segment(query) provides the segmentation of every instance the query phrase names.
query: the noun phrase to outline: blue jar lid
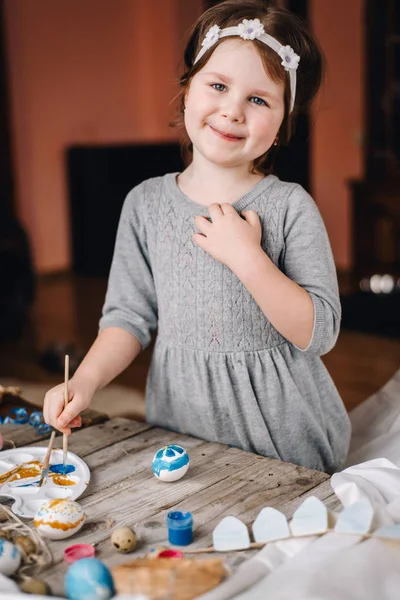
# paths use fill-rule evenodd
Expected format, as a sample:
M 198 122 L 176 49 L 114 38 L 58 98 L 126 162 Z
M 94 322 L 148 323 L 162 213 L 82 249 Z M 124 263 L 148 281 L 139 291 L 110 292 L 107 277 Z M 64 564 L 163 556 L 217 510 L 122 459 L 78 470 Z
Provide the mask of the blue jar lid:
M 170 529 L 185 529 L 193 525 L 193 518 L 191 513 L 189 512 L 172 511 L 167 514 L 167 527 Z

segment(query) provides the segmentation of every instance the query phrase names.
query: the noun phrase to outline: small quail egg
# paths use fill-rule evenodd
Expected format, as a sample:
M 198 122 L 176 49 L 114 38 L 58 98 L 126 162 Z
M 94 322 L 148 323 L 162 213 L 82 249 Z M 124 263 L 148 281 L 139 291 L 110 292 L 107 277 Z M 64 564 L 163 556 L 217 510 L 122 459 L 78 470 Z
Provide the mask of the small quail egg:
M 128 553 L 133 551 L 136 547 L 137 543 L 137 537 L 135 533 L 131 528 L 127 527 L 122 527 L 117 529 L 112 533 L 111 537 L 111 541 L 112 545 L 116 548 L 118 552 L 124 553 Z

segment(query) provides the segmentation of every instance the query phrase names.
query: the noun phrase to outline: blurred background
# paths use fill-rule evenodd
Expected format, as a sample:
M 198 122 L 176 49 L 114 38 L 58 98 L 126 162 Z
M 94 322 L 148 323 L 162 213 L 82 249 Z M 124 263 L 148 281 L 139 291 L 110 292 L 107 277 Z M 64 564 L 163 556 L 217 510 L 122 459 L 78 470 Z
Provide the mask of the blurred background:
M 182 54 L 190 27 L 204 9 L 219 2 L 201 0 L 0 0 L 0 385 L 20 384 L 25 398 L 40 405 L 45 390 L 62 380 L 64 353 L 69 352 L 73 369 L 96 335 L 120 210 L 127 191 L 144 179 L 184 168 L 176 131 L 168 125 L 174 114 L 172 101 L 178 90 L 177 80 L 183 68 Z M 327 59 L 327 76 L 319 96 L 309 112 L 298 116 L 296 132 L 290 146 L 280 152 L 276 172 L 282 179 L 300 182 L 313 196 L 325 220 L 338 272 L 343 310 L 343 327 L 337 346 L 324 360 L 349 410 L 379 388 L 399 368 L 400 355 L 400 0 L 277 0 L 271 4 L 285 6 L 308 21 Z M 112 409 L 119 413 L 143 417 L 143 391 L 152 348 L 147 349 L 116 382 L 128 388 L 125 401 Z

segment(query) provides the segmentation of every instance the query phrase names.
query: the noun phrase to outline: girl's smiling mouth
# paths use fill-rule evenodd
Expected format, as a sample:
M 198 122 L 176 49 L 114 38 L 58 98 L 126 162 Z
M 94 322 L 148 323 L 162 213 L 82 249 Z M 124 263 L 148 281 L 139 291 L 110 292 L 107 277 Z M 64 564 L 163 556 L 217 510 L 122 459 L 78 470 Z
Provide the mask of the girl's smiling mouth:
M 224 139 L 228 141 L 239 141 L 245 138 L 235 136 L 231 134 L 222 132 L 216 129 L 212 126 L 208 124 L 208 125 L 213 132 L 221 138 Z

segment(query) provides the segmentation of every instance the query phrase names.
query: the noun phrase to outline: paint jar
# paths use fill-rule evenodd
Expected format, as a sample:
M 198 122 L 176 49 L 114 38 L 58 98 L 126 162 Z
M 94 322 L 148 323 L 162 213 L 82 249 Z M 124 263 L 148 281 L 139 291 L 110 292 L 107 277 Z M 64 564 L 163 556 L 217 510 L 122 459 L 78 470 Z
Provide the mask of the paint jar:
M 193 526 L 193 519 L 191 513 L 187 512 L 185 513 L 178 511 L 174 511 L 167 514 L 168 539 L 171 544 L 180 546 L 184 546 L 190 544 L 193 538 L 192 528 Z

